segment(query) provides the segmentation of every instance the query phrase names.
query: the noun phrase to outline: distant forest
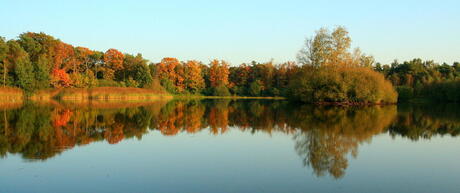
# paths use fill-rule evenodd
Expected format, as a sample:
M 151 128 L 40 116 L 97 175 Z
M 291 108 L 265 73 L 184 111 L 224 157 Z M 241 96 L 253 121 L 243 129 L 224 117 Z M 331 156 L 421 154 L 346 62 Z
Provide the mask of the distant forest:
M 428 98 L 441 101 L 460 102 L 460 63 L 449 64 L 415 59 L 409 61 L 386 64 L 375 63 L 373 57 L 364 55 L 357 49 L 350 51 L 351 39 L 344 27 L 338 27 L 333 30 L 321 29 L 311 39 L 307 39 L 305 46 L 299 53 L 298 62 L 291 61 L 276 64 L 272 61 L 262 62 L 254 61 L 237 65 L 230 65 L 227 61 L 215 59 L 207 63 L 195 60 L 181 61 L 177 58 L 167 57 L 157 63 L 149 62 L 141 54 L 131 55 L 112 48 L 104 52 L 73 46 L 44 33 L 27 32 L 19 35 L 18 39 L 6 40 L 0 36 L 0 84 L 4 87 L 14 87 L 22 89 L 27 93 L 33 93 L 39 90 L 53 88 L 131 87 L 164 90 L 172 94 L 181 95 L 244 96 L 284 96 L 306 102 L 392 102 L 397 95 L 391 93 L 393 88 L 398 92 L 400 101 L 406 101 L 416 98 Z M 374 87 L 360 87 L 361 82 L 375 82 Z M 385 85 L 390 82 L 391 86 Z M 381 93 L 377 95 L 371 93 Z

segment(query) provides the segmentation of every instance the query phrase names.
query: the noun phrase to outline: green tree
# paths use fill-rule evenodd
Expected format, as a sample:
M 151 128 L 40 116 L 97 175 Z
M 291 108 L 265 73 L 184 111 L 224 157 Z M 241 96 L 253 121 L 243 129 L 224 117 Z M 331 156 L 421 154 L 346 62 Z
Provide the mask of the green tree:
M 35 83 L 35 89 L 40 89 L 49 88 L 50 84 L 50 69 L 49 62 L 46 56 L 42 55 L 40 55 L 37 62 L 34 66 L 34 70 L 35 80 L 34 85 Z
M 6 86 L 7 72 L 8 74 L 7 66 L 7 62 L 5 61 L 9 48 L 3 37 L 0 37 L 0 64 L 1 64 L 3 68 L 2 75 L 2 83 L 4 87 Z
M 8 41 L 9 48 L 8 61 L 13 67 L 15 76 L 15 86 L 17 86 L 23 89 L 28 93 L 32 92 L 34 88 L 34 80 L 33 67 L 30 61 L 28 53 L 20 46 L 18 42 L 14 41 Z
M 249 87 L 249 94 L 252 96 L 260 96 L 262 89 L 262 84 L 261 86 L 260 81 L 255 81 L 251 83 Z

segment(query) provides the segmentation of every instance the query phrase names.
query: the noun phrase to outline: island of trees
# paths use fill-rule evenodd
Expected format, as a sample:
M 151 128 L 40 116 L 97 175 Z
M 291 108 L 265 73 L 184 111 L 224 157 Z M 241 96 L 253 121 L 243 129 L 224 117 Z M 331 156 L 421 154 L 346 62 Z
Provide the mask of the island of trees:
M 156 63 L 149 62 L 140 54 L 128 54 L 112 48 L 104 52 L 92 50 L 84 47 L 73 46 L 44 33 L 27 32 L 19 35 L 17 39 L 6 40 L 0 37 L 0 82 L 2 95 L 10 95 L 23 92 L 30 96 L 45 90 L 88 89 L 104 89 L 110 91 L 110 87 L 120 87 L 141 88 L 158 94 L 220 96 L 242 96 L 265 97 L 280 96 L 303 102 L 324 103 L 393 103 L 397 101 L 408 101 L 416 99 L 427 99 L 450 102 L 460 102 L 460 64 L 457 62 L 452 65 L 417 59 L 401 63 L 397 61 L 385 65 L 375 62 L 372 56 L 365 55 L 358 49 L 350 50 L 351 39 L 346 29 L 342 27 L 336 27 L 331 31 L 325 28 L 318 30 L 312 38 L 306 40 L 305 47 L 298 53 L 298 62 L 288 62 L 276 64 L 272 61 L 260 63 L 255 61 L 238 65 L 230 65 L 227 61 L 215 59 L 207 63 L 195 60 L 181 61 L 177 58 L 167 57 Z

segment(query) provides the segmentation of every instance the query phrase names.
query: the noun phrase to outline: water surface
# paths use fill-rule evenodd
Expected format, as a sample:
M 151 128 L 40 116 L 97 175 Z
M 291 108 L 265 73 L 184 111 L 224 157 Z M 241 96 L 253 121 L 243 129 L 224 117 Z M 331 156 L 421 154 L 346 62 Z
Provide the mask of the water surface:
M 460 192 L 460 164 L 460 142 L 458 136 L 460 132 L 460 109 L 458 105 L 346 107 L 317 107 L 308 105 L 290 104 L 285 101 L 253 100 L 194 100 L 190 101 L 160 101 L 152 103 L 127 103 L 113 104 L 105 103 L 75 104 L 61 103 L 14 105 L 3 105 L 0 116 L 0 192 L 275 192 Z

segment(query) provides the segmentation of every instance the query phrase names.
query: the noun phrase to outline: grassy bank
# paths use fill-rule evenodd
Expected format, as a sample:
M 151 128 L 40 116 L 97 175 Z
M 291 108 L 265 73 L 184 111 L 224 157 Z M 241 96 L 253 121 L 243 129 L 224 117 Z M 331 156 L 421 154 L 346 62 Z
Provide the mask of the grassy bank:
M 281 97 L 260 97 L 242 96 L 211 96 L 193 95 L 175 95 L 174 98 L 185 99 L 258 99 L 277 100 L 283 100 L 287 98 Z
M 24 94 L 22 90 L 17 88 L 3 87 L 1 88 L 0 89 L 0 103 L 5 102 L 11 102 L 18 101 L 22 101 L 24 97 Z
M 159 93 L 149 89 L 136 88 L 116 87 L 99 87 L 95 88 L 76 88 L 56 89 L 52 89 L 42 90 L 35 93 L 30 97 L 31 100 L 40 101 L 45 101 L 54 99 L 58 100 L 67 101 L 145 101 L 163 99 L 168 98 L 172 98 L 172 96 L 168 94 L 164 93 Z
M 23 91 L 17 88 L 4 88 L 0 89 L 0 99 L 5 102 L 22 101 L 26 98 L 35 101 L 41 101 L 43 102 L 56 100 L 65 101 L 84 101 L 102 101 L 106 102 L 129 101 L 133 102 L 140 101 L 138 102 L 146 101 L 177 98 L 182 99 L 256 99 L 279 100 L 286 99 L 283 97 L 262 97 L 240 96 L 214 96 L 192 95 L 173 95 L 163 92 L 160 93 L 153 90 L 140 88 L 114 87 L 98 87 L 94 88 L 75 88 L 53 89 L 46 89 L 37 91 L 29 96 L 24 96 Z

